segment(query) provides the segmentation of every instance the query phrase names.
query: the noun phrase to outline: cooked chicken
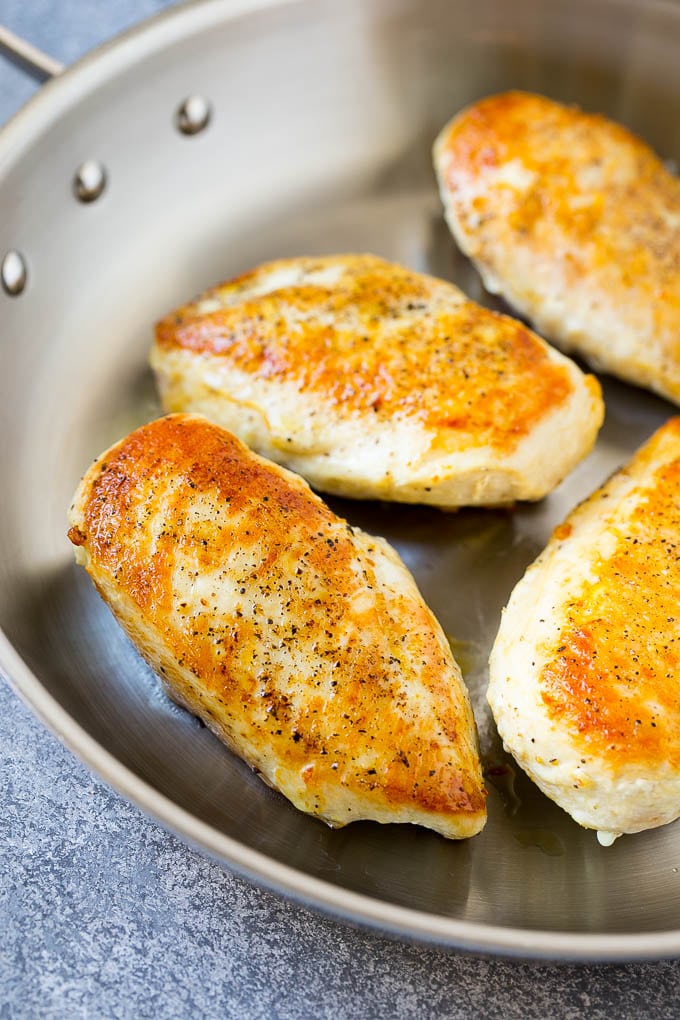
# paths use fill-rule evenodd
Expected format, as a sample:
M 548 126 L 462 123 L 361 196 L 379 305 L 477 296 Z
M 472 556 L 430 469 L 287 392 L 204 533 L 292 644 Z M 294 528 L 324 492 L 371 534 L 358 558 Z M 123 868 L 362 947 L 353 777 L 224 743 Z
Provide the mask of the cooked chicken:
M 276 261 L 216 288 L 164 319 L 158 326 L 152 360 L 166 411 L 198 411 L 230 430 L 258 452 L 302 474 L 320 490 L 347 496 L 425 503 L 441 506 L 489 505 L 544 496 L 590 451 L 603 416 L 599 385 L 519 323 L 477 306 L 450 284 L 370 256 L 349 255 Z
M 490 658 L 489 702 L 505 745 L 538 786 L 582 825 L 599 830 L 604 843 L 617 835 L 662 825 L 680 816 L 680 614 L 677 607 L 680 588 L 680 418 L 674 418 L 656 433 L 627 466 L 571 514 L 555 532 L 547 548 L 514 589 Z
M 335 515 L 299 477 L 252 454 L 234 436 L 198 416 L 178 415 L 160 419 L 133 432 L 98 459 L 83 477 L 71 509 L 69 538 L 99 591 L 142 654 L 161 677 L 171 697 L 197 715 L 232 749 L 297 806 L 337 827 L 357 819 L 421 823 L 451 838 L 469 837 L 483 828 L 486 812 L 474 722 L 463 681 L 443 633 L 398 556 L 384 540 L 366 535 Z
M 642 141 L 622 127 L 598 115 L 587 114 L 536 95 L 513 92 L 484 99 L 456 116 L 435 143 L 435 164 L 449 225 L 462 251 L 473 259 L 489 290 L 501 294 L 548 339 L 584 356 L 591 364 L 680 403 L 680 183 Z

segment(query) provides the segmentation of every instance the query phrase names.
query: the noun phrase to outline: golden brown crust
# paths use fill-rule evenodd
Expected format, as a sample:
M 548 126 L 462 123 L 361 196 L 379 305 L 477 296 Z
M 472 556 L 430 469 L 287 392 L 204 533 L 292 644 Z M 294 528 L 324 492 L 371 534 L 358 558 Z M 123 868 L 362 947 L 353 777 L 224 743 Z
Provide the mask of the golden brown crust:
M 512 452 L 537 423 L 562 406 L 575 389 L 572 374 L 566 365 L 551 359 L 544 343 L 521 323 L 471 303 L 452 285 L 366 254 L 290 260 L 269 264 L 205 293 L 198 301 L 177 310 L 157 324 L 156 341 L 159 350 L 181 349 L 219 358 L 252 377 L 293 383 L 306 394 L 318 394 L 341 418 L 370 413 L 376 423 L 407 415 L 434 433 L 433 447 L 450 445 L 464 437 L 467 446 L 489 446 L 499 452 Z M 304 283 L 279 287 L 276 291 L 238 298 L 266 275 L 294 263 L 307 274 L 322 273 L 330 267 L 342 267 L 342 277 L 336 284 Z M 230 304 L 205 312 L 202 304 L 214 298 Z
M 449 157 L 449 178 L 454 189 L 460 173 L 479 178 L 489 169 L 519 160 L 524 170 L 536 173 L 535 186 L 527 190 L 519 189 L 506 226 L 522 243 L 539 242 L 546 221 L 551 222 L 577 243 L 567 254 L 576 273 L 589 268 L 579 262 L 579 253 L 587 246 L 594 261 L 608 264 L 614 259 L 625 281 L 637 284 L 642 273 L 651 298 L 668 297 L 677 299 L 680 256 L 677 231 L 659 222 L 659 207 L 665 204 L 680 209 L 680 182 L 666 168 L 650 147 L 626 128 L 606 118 L 532 94 L 513 91 L 483 99 L 454 120 L 441 148 Z M 484 219 L 483 227 L 498 214 L 493 194 L 477 196 L 472 204 L 475 216 Z M 589 185 L 588 166 L 597 172 L 595 187 Z M 577 208 L 573 199 L 580 195 L 589 199 Z M 670 284 L 673 292 L 665 294 L 665 285 Z M 512 183 L 504 185 L 511 195 Z
M 173 415 L 141 427 L 106 453 L 86 474 L 74 504 L 69 537 L 89 557 L 86 566 L 104 597 L 178 700 L 202 716 L 225 741 L 302 808 L 340 825 L 357 817 L 416 821 L 453 836 L 468 836 L 483 826 L 485 806 L 472 717 L 461 680 L 442 633 L 395 554 L 333 514 L 302 480 L 250 453 L 234 436 L 196 416 Z
M 680 770 L 680 685 L 678 681 L 680 661 L 678 594 L 680 582 L 680 418 L 672 419 L 624 470 L 634 476 L 657 456 L 660 443 L 672 440 L 676 445 L 675 456 L 664 461 L 625 497 L 636 506 L 623 525 L 614 529 L 615 550 L 593 561 L 590 580 L 568 604 L 556 654 L 541 670 L 542 696 L 551 719 L 566 727 L 588 755 L 601 755 L 612 769 L 639 766 L 652 770 L 658 762 Z
M 596 365 L 680 401 L 680 181 L 668 171 L 653 151 L 630 131 L 604 117 L 524 92 L 510 92 L 485 98 L 459 114 L 441 134 L 434 155 L 449 221 L 462 249 L 475 260 L 492 289 L 500 291 L 551 340 L 591 358 Z

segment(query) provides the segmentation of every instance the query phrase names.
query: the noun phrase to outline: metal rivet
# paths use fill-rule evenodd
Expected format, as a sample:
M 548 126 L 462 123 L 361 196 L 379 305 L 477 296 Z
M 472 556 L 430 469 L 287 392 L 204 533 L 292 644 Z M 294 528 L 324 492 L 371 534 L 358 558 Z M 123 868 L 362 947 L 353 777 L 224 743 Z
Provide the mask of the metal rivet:
M 0 271 L 3 288 L 8 295 L 13 296 L 18 296 L 25 288 L 27 280 L 27 269 L 24 259 L 20 253 L 14 250 L 10 250 L 4 257 Z
M 175 117 L 175 122 L 179 131 L 186 135 L 194 135 L 205 129 L 211 120 L 211 106 L 207 99 L 199 95 L 194 95 L 186 98 L 177 109 Z
M 95 160 L 85 160 L 76 171 L 73 182 L 74 193 L 81 202 L 88 203 L 97 199 L 102 193 L 106 185 L 106 171 L 101 163 Z

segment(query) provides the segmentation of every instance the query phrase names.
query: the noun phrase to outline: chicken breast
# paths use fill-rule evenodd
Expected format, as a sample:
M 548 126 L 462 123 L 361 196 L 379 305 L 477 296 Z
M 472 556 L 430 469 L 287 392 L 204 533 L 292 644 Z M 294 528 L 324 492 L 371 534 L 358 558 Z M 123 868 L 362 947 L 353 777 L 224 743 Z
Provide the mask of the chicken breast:
M 599 385 L 519 323 L 469 302 L 455 286 L 371 256 L 348 255 L 275 261 L 214 289 L 160 321 L 151 358 L 165 410 L 199 412 L 235 433 L 254 450 L 302 474 L 318 489 L 344 496 L 415 502 L 451 508 L 463 505 L 496 505 L 520 499 L 539 499 L 552 489 L 591 448 L 604 414 Z
M 680 816 L 680 615 L 677 604 L 680 587 L 680 418 L 674 418 L 658 431 L 629 464 L 572 513 L 512 593 L 491 655 L 488 699 L 506 748 L 541 789 L 584 826 L 600 830 L 602 841 L 667 823 Z
M 366 535 L 335 515 L 297 476 L 252 454 L 237 438 L 199 416 L 166 416 L 137 430 L 102 455 L 85 474 L 71 507 L 69 536 L 77 557 L 142 655 L 158 673 L 171 697 L 200 717 L 226 745 L 299 808 L 337 827 L 358 819 L 422 824 L 450 838 L 471 837 L 485 824 L 485 802 L 474 721 L 463 681 L 444 634 L 397 554 L 384 540 Z
M 595 366 L 680 403 L 680 183 L 641 140 L 622 127 L 598 115 L 587 114 L 536 95 L 512 92 L 484 99 L 459 114 L 444 128 L 435 144 L 434 159 L 448 222 L 460 249 L 474 261 L 489 291 L 500 293 L 545 336 L 568 352 L 577 352 Z

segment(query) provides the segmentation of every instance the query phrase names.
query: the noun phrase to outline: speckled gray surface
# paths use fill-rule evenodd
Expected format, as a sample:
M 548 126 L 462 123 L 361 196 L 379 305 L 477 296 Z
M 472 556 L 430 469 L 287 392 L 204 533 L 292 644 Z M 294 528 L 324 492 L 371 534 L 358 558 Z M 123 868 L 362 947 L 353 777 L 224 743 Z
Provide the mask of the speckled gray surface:
M 52 737 L 0 680 L 0 1018 L 196 1018 L 201 1017 L 284 1018 L 538 1017 L 543 1018 L 680 1017 L 680 962 L 601 966 L 563 966 L 488 959 L 406 945 L 336 923 L 252 886 L 189 849 L 99 782 Z M 63 60 L 70 61 L 102 39 L 169 4 L 155 0 L 0 0 L 0 20 Z M 0 61 L 0 121 L 4 121 L 32 92 L 32 84 L 17 71 Z

